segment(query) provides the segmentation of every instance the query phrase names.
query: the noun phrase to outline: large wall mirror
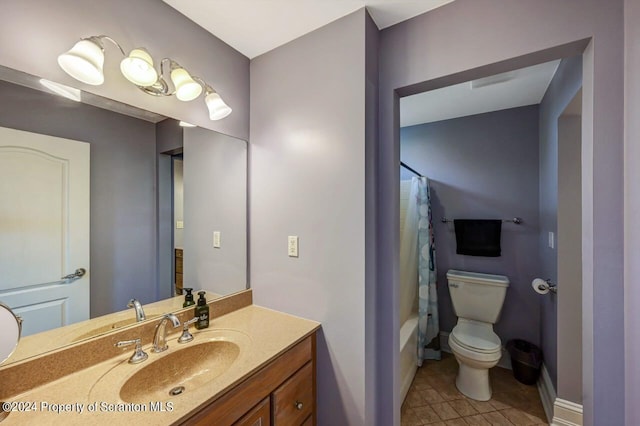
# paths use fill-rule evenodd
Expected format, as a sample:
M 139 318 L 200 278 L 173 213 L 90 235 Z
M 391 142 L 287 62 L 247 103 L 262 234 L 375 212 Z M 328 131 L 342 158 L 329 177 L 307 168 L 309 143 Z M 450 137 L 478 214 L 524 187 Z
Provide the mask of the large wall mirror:
M 22 318 L 22 339 L 13 355 L 5 364 L 136 323 L 136 300 L 146 313 L 147 320 L 182 308 L 182 288 L 206 289 L 209 299 L 247 289 L 247 142 L 206 129 L 182 126 L 175 120 L 82 92 L 80 103 L 53 93 L 36 77 L 0 66 L 0 198 L 0 300 Z

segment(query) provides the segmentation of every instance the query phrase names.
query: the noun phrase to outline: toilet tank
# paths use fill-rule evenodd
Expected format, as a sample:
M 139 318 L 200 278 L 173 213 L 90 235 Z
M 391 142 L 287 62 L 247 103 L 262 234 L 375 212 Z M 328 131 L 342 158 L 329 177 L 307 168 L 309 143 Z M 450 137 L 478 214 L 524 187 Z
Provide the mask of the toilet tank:
M 448 286 L 455 313 L 460 318 L 469 319 L 493 324 L 498 320 L 503 304 L 509 283 L 509 279 L 505 276 L 478 273 L 455 270 L 447 271 Z

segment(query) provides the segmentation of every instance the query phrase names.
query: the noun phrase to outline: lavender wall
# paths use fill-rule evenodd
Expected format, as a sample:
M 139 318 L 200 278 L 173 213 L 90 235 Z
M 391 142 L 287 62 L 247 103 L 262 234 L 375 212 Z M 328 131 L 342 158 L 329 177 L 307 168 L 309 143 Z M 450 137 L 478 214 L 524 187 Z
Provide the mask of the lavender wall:
M 376 386 L 377 380 L 375 372 L 378 368 L 385 369 L 387 365 L 379 364 L 381 360 L 378 356 L 377 341 L 378 330 L 383 327 L 389 327 L 391 324 L 379 323 L 376 312 L 379 308 L 376 303 L 376 269 L 379 263 L 375 257 L 377 243 L 376 236 L 376 216 L 369 212 L 375 212 L 377 192 L 376 177 L 376 170 L 377 149 L 379 136 L 378 127 L 378 99 L 379 87 L 378 80 L 379 58 L 378 52 L 379 46 L 379 30 L 370 15 L 366 12 L 365 33 L 365 73 L 366 77 L 365 96 L 365 211 L 370 213 L 365 213 L 365 350 L 367 355 L 365 359 L 365 381 L 366 393 L 365 397 L 366 405 L 365 419 L 374 419 L 378 417 L 376 410 L 380 406 L 379 398 L 385 398 L 387 394 L 387 389 Z
M 251 61 L 251 136 L 250 177 L 251 281 L 255 303 L 322 322 L 317 345 L 318 425 L 374 425 L 377 421 L 368 417 L 374 406 L 367 403 L 368 387 L 379 390 L 373 372 L 366 371 L 371 365 L 365 350 L 365 334 L 374 321 L 366 322 L 365 300 L 368 295 L 365 286 L 366 168 L 367 149 L 366 94 L 366 12 L 362 9 L 256 58 Z M 287 235 L 299 235 L 299 258 L 287 257 Z
M 155 190 L 156 172 L 156 133 L 154 124 L 24 87 L 0 81 L 0 126 L 87 142 L 91 144 L 91 173 L 90 227 L 91 237 L 90 251 L 91 263 L 91 317 L 125 309 L 130 298 L 137 298 L 143 303 L 149 303 L 157 300 L 156 287 L 156 194 Z
M 184 287 L 191 287 L 197 290 L 202 289 L 224 295 L 247 289 L 247 144 L 243 141 L 202 128 L 184 128 L 184 169 L 183 178 L 184 192 L 183 196 L 184 222 Z M 214 248 L 212 242 L 214 231 L 219 231 L 221 244 L 219 248 Z
M 540 105 L 540 230 L 538 247 L 541 264 L 539 274 L 544 278 L 550 278 L 554 283 L 558 283 L 557 256 L 557 248 L 548 248 L 548 233 L 553 232 L 557 237 L 558 229 L 558 120 L 565 109 L 579 90 L 582 84 L 582 56 L 577 56 L 562 60 L 548 88 Z M 558 320 L 557 305 L 558 297 L 572 297 L 565 293 L 564 295 L 545 297 L 540 298 L 541 310 L 541 323 L 542 347 L 545 357 L 545 363 L 555 388 L 558 389 L 557 385 L 558 345 L 557 338 Z
M 378 386 L 390 389 L 398 396 L 399 380 L 396 360 L 398 283 L 399 157 L 398 97 L 414 93 L 584 52 L 585 74 L 583 96 L 583 271 L 583 385 L 585 424 L 622 424 L 624 420 L 624 355 L 610 348 L 624 348 L 623 293 L 623 101 L 623 0 L 522 0 L 515 2 L 498 2 L 491 0 L 458 0 L 433 11 L 382 31 L 380 41 L 380 139 L 378 169 L 379 195 L 376 212 L 378 223 L 378 259 L 389 259 L 377 272 L 377 299 L 387 301 L 386 308 L 377 312 L 379 321 L 391 323 L 393 327 L 378 334 L 380 357 L 386 359 L 388 370 L 379 371 Z M 399 424 L 400 401 L 398 397 L 386 400 L 379 409 L 384 415 L 379 420 L 381 424 Z
M 401 133 L 401 160 L 429 178 L 432 190 L 432 203 L 435 231 L 438 274 L 438 300 L 441 330 L 450 333 L 457 320 L 451 302 L 445 273 L 450 269 L 505 275 L 511 279 L 501 316 L 494 329 L 505 345 L 509 339 L 521 338 L 539 345 L 539 302 L 537 294 L 531 290 L 530 282 L 539 272 L 537 244 L 538 238 L 538 106 L 534 105 L 402 128 Z M 455 235 L 452 224 L 440 223 L 441 217 L 486 219 L 522 217 L 523 225 L 503 224 L 501 241 L 502 255 L 496 258 L 457 255 Z
M 625 7 L 625 133 L 625 194 L 626 198 L 625 211 L 625 316 L 626 390 L 626 425 L 640 425 L 640 370 L 637 363 L 640 358 L 640 330 L 637 311 L 640 304 L 640 261 L 640 229 L 637 222 L 640 215 L 640 165 L 638 159 L 640 159 L 640 111 L 640 82 L 638 78 L 640 71 L 640 26 L 640 4 L 635 0 L 625 0 Z
M 62 83 L 131 105 L 247 140 L 249 121 L 249 60 L 244 56 L 160 0 L 117 0 L 105 1 L 61 0 L 54 2 L 43 0 L 0 0 L 0 64 L 12 68 Z M 119 65 L 122 55 L 116 47 L 107 43 L 105 49 L 105 83 L 101 86 L 90 86 L 74 80 L 57 66 L 57 56 L 71 48 L 79 38 L 102 34 L 109 35 L 122 44 L 126 51 L 142 46 L 148 49 L 156 61 L 164 57 L 172 57 L 194 74 L 200 76 L 214 87 L 234 110 L 229 117 L 215 122 L 210 120 L 202 97 L 190 103 L 180 102 L 175 97 L 159 99 L 145 94 L 136 88 L 121 75 Z

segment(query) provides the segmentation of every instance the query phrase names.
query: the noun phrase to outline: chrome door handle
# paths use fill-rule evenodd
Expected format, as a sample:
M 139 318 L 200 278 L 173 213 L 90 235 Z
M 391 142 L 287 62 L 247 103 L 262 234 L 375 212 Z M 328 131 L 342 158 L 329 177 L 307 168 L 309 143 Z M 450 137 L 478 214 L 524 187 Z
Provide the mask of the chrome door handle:
M 73 273 L 65 276 L 60 279 L 63 280 L 73 280 L 78 279 L 82 277 L 86 274 L 86 269 L 84 268 L 79 268 Z

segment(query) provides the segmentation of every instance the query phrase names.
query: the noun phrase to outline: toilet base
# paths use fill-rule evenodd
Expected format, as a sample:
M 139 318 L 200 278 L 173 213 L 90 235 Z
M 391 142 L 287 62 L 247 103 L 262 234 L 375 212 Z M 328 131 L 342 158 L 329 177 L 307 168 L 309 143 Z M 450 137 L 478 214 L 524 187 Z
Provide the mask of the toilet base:
M 488 401 L 491 397 L 492 391 L 489 379 L 489 368 L 474 368 L 458 361 L 459 369 L 456 379 L 456 386 L 459 391 L 466 396 L 472 399 L 480 401 Z

